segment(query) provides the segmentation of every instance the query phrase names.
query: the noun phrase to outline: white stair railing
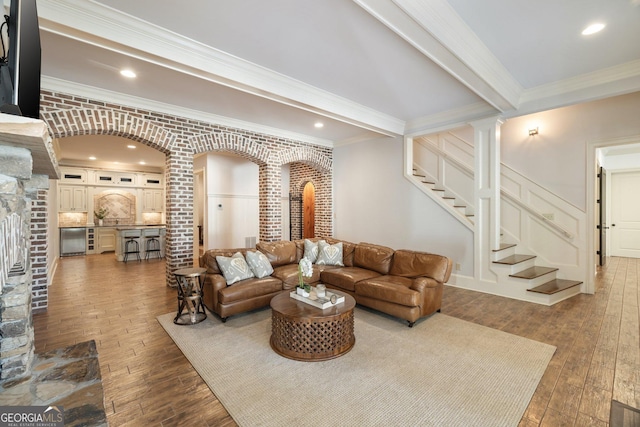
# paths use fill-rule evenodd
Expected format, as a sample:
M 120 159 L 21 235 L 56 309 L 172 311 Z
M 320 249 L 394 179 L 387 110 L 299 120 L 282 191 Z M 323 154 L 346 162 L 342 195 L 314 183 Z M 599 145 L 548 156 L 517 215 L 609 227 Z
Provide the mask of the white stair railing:
M 586 218 L 586 213 L 502 163 L 501 168 L 501 227 L 504 240 L 510 243 L 516 243 L 522 251 L 536 255 L 544 265 L 561 268 L 558 278 L 569 277 L 583 282 L 586 278 L 586 240 L 584 234 Z M 473 200 L 474 176 L 473 168 L 473 146 L 454 134 L 446 133 L 417 138 L 406 147 L 412 152 L 405 157 L 413 163 L 405 165 L 408 168 L 415 169 L 447 194 L 456 198 L 456 204 L 464 204 L 469 212 L 474 212 Z M 459 211 L 451 209 L 452 213 L 468 227 L 474 229 L 469 221 L 463 221 Z M 418 187 L 420 180 L 411 179 Z M 439 204 L 446 206 L 446 202 L 440 199 Z M 430 192 L 429 188 L 424 188 L 425 193 Z

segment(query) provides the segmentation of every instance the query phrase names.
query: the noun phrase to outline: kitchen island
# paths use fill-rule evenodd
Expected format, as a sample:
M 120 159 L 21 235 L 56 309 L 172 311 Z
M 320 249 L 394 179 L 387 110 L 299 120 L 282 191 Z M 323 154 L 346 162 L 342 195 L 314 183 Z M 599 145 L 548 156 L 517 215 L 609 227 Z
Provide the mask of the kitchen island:
M 147 240 L 156 235 L 160 245 L 160 256 L 156 253 L 150 253 L 149 259 L 156 259 L 164 256 L 165 248 L 165 239 L 166 229 L 165 225 L 123 225 L 116 227 L 116 248 L 115 253 L 117 261 L 124 261 L 127 240 L 132 240 L 138 242 L 139 252 L 139 258 L 144 261 L 146 257 Z M 135 254 L 129 254 L 127 261 L 137 261 L 138 259 Z

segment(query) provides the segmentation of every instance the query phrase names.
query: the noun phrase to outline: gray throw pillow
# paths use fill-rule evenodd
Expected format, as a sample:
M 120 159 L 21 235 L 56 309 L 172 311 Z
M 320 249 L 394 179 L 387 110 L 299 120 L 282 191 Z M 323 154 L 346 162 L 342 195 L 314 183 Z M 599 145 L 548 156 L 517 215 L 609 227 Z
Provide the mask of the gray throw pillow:
M 256 251 L 246 251 L 246 260 L 254 275 L 258 278 L 263 278 L 268 276 L 272 274 L 274 270 L 271 264 L 267 258 L 262 252 Z
M 331 245 L 324 241 L 319 241 L 318 244 L 319 251 L 317 261 L 316 259 L 316 264 L 325 265 L 344 266 L 343 261 L 343 246 L 341 241 L 333 245 Z
M 304 243 L 304 258 L 310 259 L 311 263 L 316 263 L 319 251 L 318 243 L 321 241 L 324 242 L 324 240 L 320 240 L 319 242 L 314 242 L 305 238 Z
M 216 256 L 217 263 L 225 278 L 227 285 L 231 285 L 242 280 L 254 277 L 253 273 L 249 267 L 243 256 L 240 252 L 236 252 L 232 257 Z

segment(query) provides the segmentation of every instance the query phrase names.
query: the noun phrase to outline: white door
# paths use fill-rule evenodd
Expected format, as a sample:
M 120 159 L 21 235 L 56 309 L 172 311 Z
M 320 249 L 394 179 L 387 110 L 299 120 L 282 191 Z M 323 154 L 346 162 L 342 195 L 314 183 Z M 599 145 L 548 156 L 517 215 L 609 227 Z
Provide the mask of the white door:
M 635 171 L 631 172 L 611 173 L 611 227 L 609 231 L 611 232 L 611 255 L 615 256 L 640 258 L 640 199 L 638 191 L 640 187 L 640 171 Z

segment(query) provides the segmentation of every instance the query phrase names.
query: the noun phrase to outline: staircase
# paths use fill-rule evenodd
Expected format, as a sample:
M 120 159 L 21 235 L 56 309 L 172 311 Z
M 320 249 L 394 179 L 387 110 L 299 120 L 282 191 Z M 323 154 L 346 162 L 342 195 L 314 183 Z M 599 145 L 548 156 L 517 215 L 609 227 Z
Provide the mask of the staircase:
M 449 191 L 444 188 L 439 187 L 437 183 L 432 180 L 428 179 L 426 175 L 419 173 L 417 168 L 413 167 L 413 177 L 435 194 L 438 199 L 441 199 L 446 206 L 450 206 L 455 213 L 460 218 L 464 218 L 471 225 L 473 225 L 473 220 L 474 216 L 473 209 Z
M 581 281 L 568 280 L 555 278 L 559 269 L 554 267 L 548 267 L 535 265 L 536 259 L 535 255 L 516 254 L 517 244 L 501 244 L 499 248 L 493 250 L 494 259 L 493 262 L 498 268 L 504 268 L 506 273 L 510 279 L 523 284 L 527 287 L 527 292 L 542 294 L 534 298 L 547 305 L 550 305 L 580 293 L 580 289 Z
M 575 233 L 564 224 L 553 220 L 553 215 L 545 214 L 539 211 L 540 206 L 527 206 L 526 197 L 522 197 L 523 191 L 510 191 L 514 181 L 518 178 L 511 175 L 503 178 L 508 182 L 507 187 L 502 189 L 501 204 L 507 207 L 507 215 L 519 209 L 518 219 L 510 222 L 523 222 L 526 215 L 531 227 L 545 227 L 544 237 L 535 236 L 536 231 L 530 231 L 534 240 L 547 241 L 546 245 L 551 247 L 545 258 L 554 261 L 552 266 L 538 265 L 547 263 L 540 259 L 540 252 L 531 247 L 541 246 L 539 242 L 529 243 L 523 240 L 524 232 L 513 232 L 513 224 L 507 224 L 508 232 L 501 230 L 501 239 L 513 240 L 519 243 L 501 243 L 499 247 L 492 250 L 489 269 L 496 277 L 494 288 L 487 287 L 488 280 L 476 278 L 463 278 L 463 280 L 482 282 L 481 285 L 461 286 L 546 305 L 551 305 L 580 293 L 582 281 L 564 279 L 565 275 L 579 274 L 581 278 L 585 275 L 580 261 L 573 263 L 566 258 L 583 258 L 580 249 L 581 242 L 577 242 Z M 427 147 L 437 156 L 437 163 L 432 159 L 426 164 L 439 164 L 437 173 L 432 174 L 417 163 L 413 163 L 411 176 L 406 175 L 411 181 L 469 229 L 476 232 L 473 199 L 467 187 L 473 188 L 473 172 L 469 164 L 468 158 L 464 161 L 455 158 L 449 153 L 444 153 L 440 147 Z M 571 210 L 542 189 L 537 189 L 538 194 L 530 198 L 540 205 L 539 200 L 545 200 L 555 207 L 559 206 L 558 215 L 563 215 Z M 578 223 L 583 220 L 578 213 L 571 212 L 567 218 Z M 443 175 L 446 169 L 456 169 L 455 174 L 449 177 Z M 423 151 L 419 157 L 425 158 L 425 143 L 421 141 Z M 462 151 L 460 147 L 456 147 L 457 153 Z M 445 184 L 451 182 L 451 187 Z

